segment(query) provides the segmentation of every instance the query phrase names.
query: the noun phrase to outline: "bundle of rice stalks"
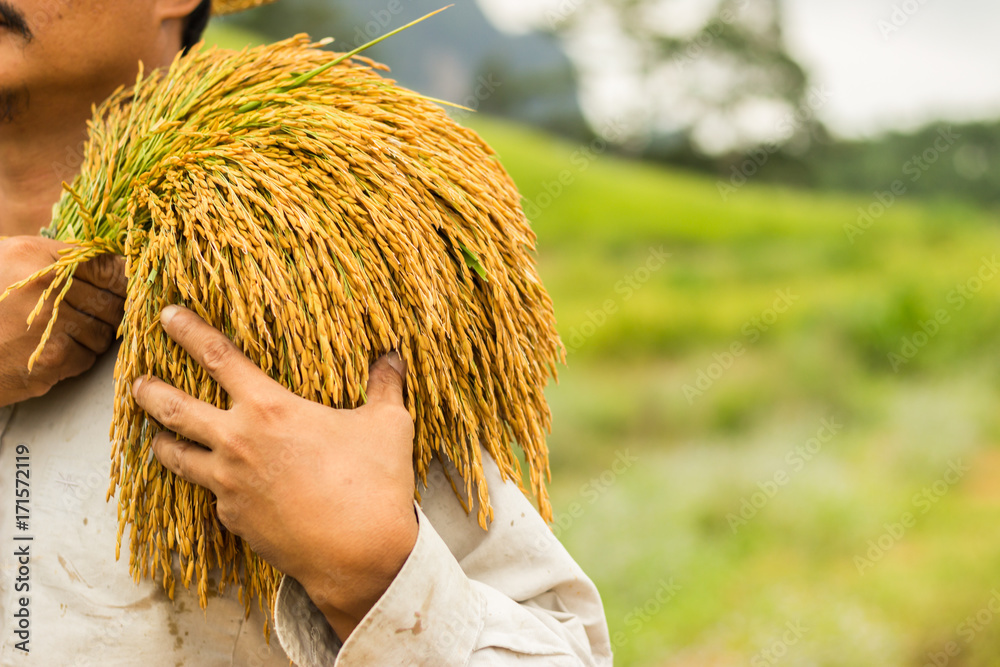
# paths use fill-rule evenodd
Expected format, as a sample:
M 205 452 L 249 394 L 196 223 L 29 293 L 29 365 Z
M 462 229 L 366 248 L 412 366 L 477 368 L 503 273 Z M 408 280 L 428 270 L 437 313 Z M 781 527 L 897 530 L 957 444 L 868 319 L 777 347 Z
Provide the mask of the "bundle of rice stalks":
M 129 391 L 134 378 L 150 373 L 219 408 L 229 408 L 229 397 L 159 326 L 160 310 L 171 302 L 187 306 L 223 332 L 266 373 L 302 397 L 341 409 L 362 406 L 370 363 L 394 349 L 408 362 L 407 406 L 416 424 L 414 467 L 424 482 L 434 456 L 450 462 L 461 476 L 452 485 L 468 511 L 478 502 L 478 519 L 485 529 L 491 513 L 480 453 L 481 443 L 507 479 L 522 480 L 514 443 L 523 449 L 533 491 L 548 518 L 546 433 L 551 417 L 542 391 L 565 354 L 555 329 L 552 305 L 533 266 L 534 236 L 520 206 L 519 193 L 489 147 L 472 131 L 457 126 L 434 102 L 384 79 L 370 60 L 333 54 L 302 36 L 272 45 L 236 52 L 214 49 L 178 58 L 168 70 L 140 78 L 133 88 L 120 90 L 95 111 L 82 170 L 55 209 L 49 236 L 78 243 L 47 271 L 55 275 L 48 294 L 66 295 L 76 266 L 104 253 L 120 253 L 127 259 L 128 295 L 115 376 L 111 496 L 118 491 L 119 547 L 127 525 L 133 576 L 159 577 L 173 596 L 172 560 L 178 558 L 185 588 L 196 581 L 202 605 L 207 603 L 209 570 L 221 568 L 220 589 L 235 582 L 249 609 L 251 599 L 270 604 L 280 575 L 219 524 L 210 493 L 173 476 L 152 457 L 150 442 L 159 429 L 135 404 Z

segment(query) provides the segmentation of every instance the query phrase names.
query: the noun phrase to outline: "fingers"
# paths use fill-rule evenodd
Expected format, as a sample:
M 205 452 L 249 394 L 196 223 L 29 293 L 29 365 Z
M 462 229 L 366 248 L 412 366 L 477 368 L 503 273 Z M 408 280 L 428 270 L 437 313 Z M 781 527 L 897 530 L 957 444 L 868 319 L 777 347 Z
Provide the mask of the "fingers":
M 219 445 L 222 439 L 220 429 L 226 418 L 226 413 L 183 392 L 157 378 L 140 377 L 133 383 L 132 392 L 137 404 L 167 429 L 188 439 L 204 444 L 210 449 Z
M 66 333 L 61 331 L 54 333 L 46 343 L 30 374 L 40 377 L 44 377 L 50 385 L 63 380 L 80 375 L 89 369 L 95 363 L 97 356 L 93 351 L 82 345 Z
M 209 325 L 191 310 L 177 306 L 168 306 L 161 312 L 161 324 L 168 335 L 179 344 L 237 401 L 259 392 L 268 386 L 281 387 L 255 365 L 222 333 Z
M 99 289 L 108 291 L 122 298 L 126 297 L 127 281 L 125 274 L 125 259 L 119 255 L 105 254 L 77 266 L 74 275 L 75 279 L 89 283 Z M 57 261 L 63 257 L 62 253 L 73 246 L 64 242 L 38 237 L 25 237 L 24 244 L 25 251 L 32 259 L 32 263 L 36 263 L 40 258 L 46 256 L 53 262 Z
M 42 396 L 60 381 L 82 374 L 94 365 L 97 357 L 94 353 L 77 343 L 64 333 L 56 332 L 47 342 L 31 371 L 25 366 L 9 369 L 0 380 L 0 388 L 13 390 L 16 401 Z
M 109 324 L 81 312 L 70 306 L 65 305 L 60 307 L 57 328 L 81 345 L 97 355 L 102 354 L 109 349 L 116 335 L 116 328 Z
M 368 404 L 377 403 L 384 403 L 402 406 L 406 372 L 406 364 L 396 352 L 391 352 L 378 360 L 370 369 L 366 392 Z
M 117 328 L 123 316 L 125 300 L 121 297 L 109 291 L 97 288 L 92 284 L 75 278 L 64 301 L 79 311 Z
M 123 256 L 105 254 L 78 266 L 73 277 L 84 281 L 99 289 L 108 291 L 122 298 L 126 297 L 127 280 L 125 276 L 125 264 Z
M 212 485 L 213 479 L 212 472 L 212 452 L 196 444 L 184 441 L 167 432 L 162 432 L 155 436 L 152 445 L 153 453 L 163 466 L 186 481 L 208 489 L 214 492 Z

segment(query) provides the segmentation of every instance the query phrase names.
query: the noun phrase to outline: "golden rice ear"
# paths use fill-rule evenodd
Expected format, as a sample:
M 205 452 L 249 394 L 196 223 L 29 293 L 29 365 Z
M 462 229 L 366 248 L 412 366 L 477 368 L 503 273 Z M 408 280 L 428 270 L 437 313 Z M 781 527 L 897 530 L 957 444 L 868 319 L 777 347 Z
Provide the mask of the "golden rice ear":
M 136 405 L 129 389 L 134 378 L 150 372 L 214 406 L 228 408 L 229 397 L 159 326 L 159 312 L 168 302 L 186 305 L 223 332 L 265 372 L 302 397 L 341 409 L 362 406 L 369 365 L 389 350 L 399 350 L 408 365 L 406 404 L 415 421 L 414 468 L 424 482 L 436 457 L 458 473 L 449 477 L 460 501 L 486 529 L 492 516 L 482 458 L 483 449 L 496 461 L 504 478 L 522 484 L 515 444 L 523 450 L 531 489 L 547 519 L 550 515 L 545 486 L 549 473 L 545 436 L 551 420 L 543 389 L 566 354 L 556 331 L 552 304 L 539 279 L 533 257 L 535 237 L 521 208 L 518 191 L 490 148 L 473 132 L 457 125 L 433 102 L 381 78 L 373 65 L 326 52 L 303 37 L 239 52 L 211 49 L 177 59 L 167 73 L 155 72 L 113 96 L 95 113 L 80 175 L 55 208 L 55 237 L 83 241 L 86 249 L 124 254 L 129 284 L 116 375 L 110 495 L 118 496 L 119 542 L 127 541 L 133 576 L 158 578 L 171 596 L 177 579 L 186 588 L 196 583 L 202 605 L 208 604 L 208 571 L 220 569 L 219 589 L 236 584 L 245 604 L 271 605 L 280 575 L 219 523 L 211 494 L 172 475 L 151 455 L 151 442 L 158 428 Z M 60 263 L 64 272 L 86 255 Z

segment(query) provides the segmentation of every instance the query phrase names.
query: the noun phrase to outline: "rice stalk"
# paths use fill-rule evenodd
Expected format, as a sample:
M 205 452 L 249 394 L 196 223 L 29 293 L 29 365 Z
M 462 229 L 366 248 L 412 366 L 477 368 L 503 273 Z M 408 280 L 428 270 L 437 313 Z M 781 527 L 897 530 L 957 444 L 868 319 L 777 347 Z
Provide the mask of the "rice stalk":
M 118 550 L 127 542 L 133 576 L 159 579 L 173 597 L 175 561 L 184 586 L 196 585 L 203 607 L 209 595 L 208 572 L 220 569 L 219 591 L 236 584 L 245 603 L 271 604 L 280 575 L 218 522 L 211 493 L 173 476 L 151 454 L 151 440 L 160 429 L 133 401 L 130 390 L 133 379 L 150 373 L 219 408 L 230 407 L 228 395 L 162 330 L 158 313 L 171 302 L 189 307 L 229 337 L 260 368 L 299 396 L 336 408 L 362 406 L 370 363 L 396 349 L 408 363 L 406 405 L 415 422 L 414 467 L 423 483 L 435 457 L 456 467 L 455 493 L 485 529 L 492 516 L 479 445 L 496 461 L 504 478 L 523 484 L 515 447 L 523 451 L 531 487 L 544 517 L 551 518 L 545 483 L 550 475 L 545 440 L 551 415 L 542 391 L 566 355 L 556 332 L 552 304 L 538 276 L 533 259 L 535 237 L 523 213 L 516 188 L 490 148 L 475 133 L 454 123 L 435 103 L 380 76 L 381 66 L 354 54 L 333 54 L 302 35 L 279 43 L 236 52 L 218 49 L 194 52 L 116 92 L 94 112 L 81 171 L 57 205 L 47 235 L 77 244 L 42 273 L 55 276 L 47 295 L 62 300 L 80 263 L 111 252 L 125 256 L 128 288 L 115 381 L 110 497 L 118 498 Z

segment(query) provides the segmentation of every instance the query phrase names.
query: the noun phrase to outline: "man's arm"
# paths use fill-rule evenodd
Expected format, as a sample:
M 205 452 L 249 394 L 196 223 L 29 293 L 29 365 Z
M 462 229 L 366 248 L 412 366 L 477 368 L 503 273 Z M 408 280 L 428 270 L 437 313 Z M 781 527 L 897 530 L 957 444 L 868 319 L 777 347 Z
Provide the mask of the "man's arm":
M 343 645 L 326 627 L 322 616 L 303 589 L 290 577 L 283 580 L 275 607 L 276 634 L 291 659 L 301 667 L 382 665 L 487 666 L 512 664 L 559 665 L 611 665 L 611 650 L 602 604 L 596 588 L 561 545 L 515 484 L 503 481 L 494 462 L 482 452 L 495 518 L 488 532 L 479 527 L 475 511 L 469 516 L 459 503 L 439 461 L 433 464 L 427 488 L 421 490 L 420 532 L 415 548 L 394 582 Z
M 38 345 L 52 313 L 52 297 L 37 315 L 29 330 L 27 320 L 49 283 L 49 279 L 39 279 L 13 292 L 0 303 L 0 406 L 5 406 L 45 394 L 58 382 L 82 373 L 91 367 L 98 356 L 110 348 L 122 317 L 126 284 L 122 257 L 106 255 L 82 265 L 77 269 L 73 283 L 59 311 L 59 317 L 48 343 L 30 373 L 27 369 L 28 361 Z M 70 246 L 64 243 L 39 237 L 15 236 L 0 239 L 0 293 L 50 265 L 59 258 L 59 251 Z
M 504 484 L 491 458 L 484 461 L 496 515 L 492 530 L 485 532 L 460 507 L 442 468 L 435 471 L 422 503 L 426 516 L 414 511 L 413 423 L 403 404 L 404 369 L 397 355 L 382 358 L 370 371 L 366 405 L 356 410 L 337 410 L 299 398 L 263 373 L 224 336 L 187 309 L 169 306 L 160 317 L 165 331 L 219 382 L 234 400 L 231 410 L 218 410 L 155 378 L 137 379 L 133 390 L 138 404 L 163 425 L 198 445 L 163 432 L 153 442 L 154 453 L 169 470 L 216 493 L 220 521 L 287 576 L 281 589 L 285 608 L 301 607 L 276 619 L 284 644 L 301 665 L 326 664 L 335 659 L 351 664 L 414 664 L 406 655 L 422 650 L 425 664 L 461 665 L 474 658 L 482 664 L 533 657 L 547 664 L 606 664 L 610 659 L 605 621 L 597 592 L 514 484 Z M 312 653 L 295 655 L 298 635 L 308 641 Z

